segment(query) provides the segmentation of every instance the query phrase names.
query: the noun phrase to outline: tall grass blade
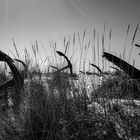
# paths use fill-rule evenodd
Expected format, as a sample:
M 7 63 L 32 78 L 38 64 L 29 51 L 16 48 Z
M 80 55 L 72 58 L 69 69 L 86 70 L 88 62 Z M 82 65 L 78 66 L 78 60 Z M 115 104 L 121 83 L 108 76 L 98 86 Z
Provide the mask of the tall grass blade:
M 98 57 L 98 68 L 100 64 L 100 58 L 99 54 L 100 50 L 99 39 L 99 34 L 98 32 L 97 39 L 97 45 Z
M 17 56 L 19 59 L 19 54 L 14 40 L 12 37 L 13 44 L 16 51 Z
M 130 51 L 129 58 L 129 62 L 130 62 L 132 51 L 132 47 L 137 33 L 139 25 L 139 23 L 138 23 L 135 30 L 132 41 Z
M 110 51 L 111 40 L 112 34 L 112 29 L 110 29 L 109 36 L 109 53 Z
M 123 61 L 125 58 L 126 46 L 128 36 L 130 27 L 130 23 L 127 28 L 126 36 L 124 46 L 123 57 Z
M 79 33 L 78 32 L 78 37 L 80 48 L 82 46 L 81 43 L 81 41 Z
M 82 44 L 82 49 L 84 44 L 85 39 L 86 31 L 85 29 L 83 33 Z
M 96 36 L 96 32 L 94 28 L 93 40 L 94 42 L 93 48 L 94 56 L 94 63 L 96 63 L 96 53 L 95 44 Z
M 16 58 L 16 56 L 9 48 L 10 53 Z
M 64 36 L 64 47 L 65 49 L 66 42 L 66 38 Z
M 74 51 L 75 41 L 75 34 L 74 32 L 73 39 L 73 49 Z
M 49 40 L 49 44 L 52 56 L 51 55 L 52 62 L 55 62 L 53 54 L 52 44 Z
M 132 41 L 131 46 L 133 45 L 137 32 L 139 27 L 139 22 L 135 30 Z
M 104 43 L 104 33 L 102 36 L 102 55 L 105 50 Z M 102 57 L 102 70 L 104 70 L 104 59 Z

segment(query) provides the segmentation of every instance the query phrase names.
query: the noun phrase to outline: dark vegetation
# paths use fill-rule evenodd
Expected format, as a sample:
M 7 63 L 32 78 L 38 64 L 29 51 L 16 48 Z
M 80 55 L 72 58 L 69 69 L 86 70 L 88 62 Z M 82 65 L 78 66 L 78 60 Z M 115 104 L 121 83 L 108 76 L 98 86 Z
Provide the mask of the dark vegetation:
M 92 69 L 97 68 L 92 73 L 90 69 L 86 72 L 85 68 L 85 63 L 86 55 L 83 54 L 83 49 L 85 54 L 89 47 L 90 43 L 85 43 L 85 46 L 83 45 L 86 32 L 84 32 L 82 37 L 83 41 L 80 40 L 80 36 L 78 35 L 79 44 L 81 44 L 80 60 L 79 62 L 80 72 L 74 74 L 74 63 L 68 55 L 68 51 L 71 43 L 64 38 L 64 46 L 65 48 L 64 53 L 57 51 L 55 46 L 51 45 L 55 58 L 60 60 L 60 65 L 50 62 L 46 71 L 42 71 L 37 63 L 33 66 L 27 50 L 25 48 L 25 60 L 21 61 L 15 44 L 14 44 L 18 59 L 13 59 L 0 50 L 0 62 L 6 62 L 11 70 L 12 75 L 9 77 L 4 73 L 6 72 L 5 63 L 2 67 L 0 75 L 1 88 L 0 93 L 1 98 L 0 101 L 0 139 L 5 140 L 84 140 L 111 140 L 115 139 L 119 140 L 132 139 L 140 139 L 140 95 L 139 70 L 135 68 L 128 63 L 118 57 L 104 51 L 104 35 L 102 41 L 103 56 L 113 63 L 110 67 L 111 71 L 100 68 L 98 64 L 93 62 L 88 65 L 92 65 Z M 37 61 L 38 46 L 37 42 L 32 47 L 36 59 Z M 14 63 L 17 62 L 23 65 L 24 69 L 22 72 Z M 75 41 L 75 34 L 72 43 L 74 53 Z M 108 64 L 102 58 L 103 66 L 104 68 Z M 95 39 L 95 30 L 94 32 L 94 41 Z M 129 30 L 129 25 L 127 31 Z M 136 32 L 135 30 L 134 37 Z M 82 62 L 83 59 L 83 66 Z

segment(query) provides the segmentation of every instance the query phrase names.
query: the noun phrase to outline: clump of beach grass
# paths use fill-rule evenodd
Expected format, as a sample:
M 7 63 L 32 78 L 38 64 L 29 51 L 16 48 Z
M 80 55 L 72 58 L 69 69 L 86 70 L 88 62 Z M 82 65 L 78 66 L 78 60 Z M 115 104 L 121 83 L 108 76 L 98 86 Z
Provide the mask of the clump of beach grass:
M 87 41 L 86 37 L 87 31 L 83 32 L 82 36 L 74 34 L 72 39 L 64 37 L 64 54 L 69 57 L 73 65 L 79 63 L 78 70 L 83 72 L 83 74 L 79 75 L 79 79 L 76 81 L 69 76 L 69 71 L 57 72 L 57 69 L 53 69 L 47 66 L 51 65 L 59 69 L 65 66 L 66 61 L 56 55 L 57 47 L 57 43 L 50 43 L 51 53 L 53 54 L 51 58 L 46 57 L 43 61 L 43 63 L 48 62 L 48 64 L 43 72 L 39 65 L 39 49 L 37 40 L 32 46 L 35 62 L 34 64 L 26 48 L 25 51 L 25 62 L 29 69 L 23 97 L 19 116 L 18 117 L 10 111 L 0 111 L 1 116 L 0 119 L 0 139 L 7 140 L 7 139 L 34 140 L 48 140 L 52 139 L 61 140 L 103 139 L 101 140 L 110 139 L 122 139 L 139 138 L 140 133 L 139 130 L 140 121 L 139 116 L 139 106 L 133 103 L 131 107 L 129 102 L 121 104 L 117 102 L 114 103 L 113 99 L 132 99 L 134 94 L 138 96 L 139 90 L 139 82 L 132 79 L 118 68 L 111 72 L 109 76 L 101 78 L 100 84 L 94 83 L 98 80 L 93 76 L 89 77 L 85 74 L 87 70 L 90 71 L 97 72 L 93 67 L 91 71 L 90 64 L 92 63 L 98 66 L 103 71 L 108 71 L 107 67 L 111 64 L 100 58 L 100 51 L 103 52 L 105 48 L 105 25 L 102 37 L 102 46 L 99 45 L 99 35 L 94 29 L 93 40 Z M 76 56 L 75 52 L 77 43 L 79 43 L 80 51 L 79 61 L 74 62 Z M 93 51 L 93 59 L 87 58 L 90 47 Z M 109 49 L 111 49 L 110 43 L 112 35 L 112 31 L 110 28 L 109 35 Z M 16 52 L 18 59 L 20 56 L 16 47 L 14 40 L 13 41 Z M 89 84 L 88 77 L 90 80 L 90 97 L 87 88 Z M 125 57 L 126 44 L 124 47 L 123 59 Z M 130 26 L 128 26 L 127 33 L 128 36 Z M 128 38 L 126 36 L 125 45 Z M 89 104 L 93 105 L 89 109 Z M 99 112 L 99 105 L 101 110 Z M 88 64 L 85 63 L 89 60 Z M 73 69 L 76 73 L 77 70 Z M 73 51 L 70 51 L 71 47 Z M 134 36 L 133 41 L 134 43 Z

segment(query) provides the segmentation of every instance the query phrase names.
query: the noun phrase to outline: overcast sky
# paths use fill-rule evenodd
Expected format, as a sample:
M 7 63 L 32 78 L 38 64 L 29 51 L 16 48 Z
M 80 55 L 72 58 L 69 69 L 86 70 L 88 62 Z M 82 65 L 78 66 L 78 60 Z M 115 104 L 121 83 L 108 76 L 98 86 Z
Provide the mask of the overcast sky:
M 73 35 L 74 32 L 82 32 L 85 30 L 87 31 L 87 35 L 90 39 L 90 35 L 93 34 L 94 27 L 98 33 L 99 31 L 99 36 L 103 31 L 104 23 L 106 26 L 106 37 L 109 32 L 110 28 L 112 29 L 111 52 L 116 52 L 120 53 L 121 50 L 123 50 L 126 34 L 128 24 L 130 24 L 130 37 L 128 41 L 128 50 L 130 50 L 130 46 L 133 34 L 135 29 L 137 25 L 140 21 L 140 0 L 0 0 L 0 49 L 10 54 L 10 50 L 14 52 L 14 48 L 12 42 L 12 38 L 14 38 L 19 52 L 22 53 L 24 49 L 24 47 L 31 48 L 31 43 L 34 43 L 37 39 L 39 43 L 42 43 L 46 48 L 49 44 L 48 41 L 55 41 L 60 47 L 64 36 L 68 37 L 69 35 Z M 131 59 L 135 59 L 138 66 L 138 50 L 140 53 L 140 49 L 133 46 L 133 58 Z M 140 30 L 139 28 L 136 36 L 135 43 L 140 44 Z M 40 50 L 43 57 L 44 53 L 42 47 L 40 45 Z

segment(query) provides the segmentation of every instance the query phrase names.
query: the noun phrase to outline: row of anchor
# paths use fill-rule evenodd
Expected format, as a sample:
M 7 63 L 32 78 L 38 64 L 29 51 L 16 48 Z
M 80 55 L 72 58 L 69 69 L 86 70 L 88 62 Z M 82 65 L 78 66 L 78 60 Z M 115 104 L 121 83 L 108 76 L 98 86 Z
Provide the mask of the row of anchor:
M 18 59 L 14 59 L 14 60 L 9 56 L 3 52 L 1 50 L 0 53 L 0 61 L 6 62 L 11 70 L 13 77 L 11 80 L 7 81 L 0 85 L 0 91 L 6 90 L 7 88 L 11 87 L 15 87 L 16 90 L 22 90 L 23 88 L 24 83 L 24 79 L 27 78 L 28 73 L 28 69 L 26 64 L 22 61 Z M 139 79 L 140 77 L 140 70 L 139 70 L 125 61 L 116 56 L 112 55 L 112 54 L 107 52 L 103 52 L 103 53 L 102 57 L 106 59 L 111 62 L 122 70 L 127 74 L 133 79 Z M 65 58 L 68 64 L 68 65 L 60 69 L 54 66 L 49 66 L 56 69 L 56 72 L 58 72 L 62 71 L 66 69 L 69 69 L 70 71 L 70 75 L 71 77 L 75 77 L 76 80 L 77 78 L 77 74 L 73 73 L 73 69 L 72 64 L 68 58 L 65 54 L 59 51 L 56 51 L 58 55 L 59 55 Z M 89 75 L 105 75 L 109 74 L 107 72 L 103 72 L 99 67 L 94 64 L 91 64 L 91 66 L 95 67 L 100 72 L 98 73 L 86 72 L 80 71 L 81 73 Z M 19 71 L 14 64 L 14 61 L 18 61 L 18 62 L 22 63 L 25 69 L 23 71 Z M 138 47 L 140 47 L 140 45 L 136 44 L 134 44 Z

